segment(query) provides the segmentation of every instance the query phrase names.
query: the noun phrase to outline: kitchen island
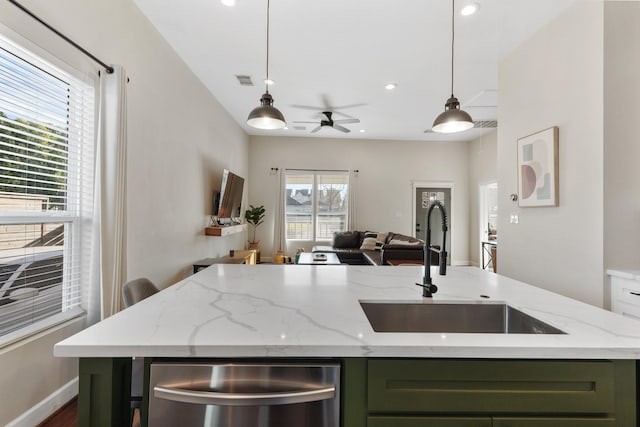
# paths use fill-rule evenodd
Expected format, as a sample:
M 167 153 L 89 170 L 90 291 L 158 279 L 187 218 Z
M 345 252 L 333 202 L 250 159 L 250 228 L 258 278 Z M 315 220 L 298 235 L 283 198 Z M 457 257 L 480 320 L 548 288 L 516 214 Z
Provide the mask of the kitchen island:
M 422 267 L 321 266 L 283 265 L 215 265 L 55 345 L 55 356 L 81 358 L 80 388 L 81 424 L 98 425 L 91 417 L 100 412 L 101 425 L 117 425 L 128 410 L 127 377 L 132 355 L 152 359 L 226 359 L 337 359 L 343 362 L 343 426 L 419 425 L 414 415 L 449 418 L 456 425 L 586 425 L 636 426 L 636 360 L 640 358 L 640 322 L 498 275 L 472 267 L 452 267 L 446 276 L 438 276 L 435 268 L 431 271 L 439 290 L 431 300 L 421 298 Z M 433 304 L 458 301 L 479 304 L 503 302 L 564 332 L 560 334 L 439 333 L 375 333 L 360 306 L 360 301 L 397 301 Z M 454 420 L 455 411 L 447 401 L 439 402 L 439 413 L 430 416 L 427 410 L 402 407 L 402 401 L 434 399 L 439 393 L 423 393 L 425 388 L 414 381 L 437 383 L 434 388 L 452 388 L 441 378 L 421 378 L 427 372 L 456 372 L 457 403 L 467 401 L 465 379 L 474 384 L 484 384 L 493 389 L 485 403 L 477 402 L 461 412 L 469 424 Z M 492 401 L 505 401 L 505 396 L 522 396 L 531 392 L 538 396 L 544 410 L 539 417 L 523 402 L 516 402 L 533 421 L 521 418 L 513 422 L 509 408 Z M 391 383 L 406 384 L 393 396 L 372 387 Z M 558 397 L 574 394 L 574 401 L 558 407 Z M 548 385 L 534 392 L 526 388 L 533 382 Z M 545 399 L 556 400 L 555 408 L 545 409 Z M 550 413 L 558 413 L 562 420 L 548 418 Z M 487 394 L 478 388 L 473 394 Z M 383 378 L 387 375 L 396 375 L 395 379 Z

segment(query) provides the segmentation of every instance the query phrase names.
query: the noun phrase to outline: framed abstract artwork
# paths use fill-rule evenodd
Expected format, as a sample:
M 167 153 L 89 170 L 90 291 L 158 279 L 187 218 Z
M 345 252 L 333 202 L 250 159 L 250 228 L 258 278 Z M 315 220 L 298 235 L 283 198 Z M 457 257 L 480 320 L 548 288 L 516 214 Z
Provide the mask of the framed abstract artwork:
M 517 140 L 518 193 L 518 206 L 525 207 L 558 206 L 558 139 L 559 131 L 558 127 L 552 127 Z

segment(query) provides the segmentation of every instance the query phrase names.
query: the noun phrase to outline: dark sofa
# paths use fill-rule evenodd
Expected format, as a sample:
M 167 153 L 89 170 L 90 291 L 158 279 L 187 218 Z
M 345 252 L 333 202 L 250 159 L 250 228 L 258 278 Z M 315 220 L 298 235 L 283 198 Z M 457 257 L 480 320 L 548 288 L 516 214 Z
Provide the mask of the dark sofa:
M 313 252 L 335 253 L 342 263 L 357 265 L 388 265 L 387 260 L 424 260 L 423 250 L 424 242 L 413 237 L 391 232 L 385 233 L 362 231 L 335 232 L 331 246 L 314 246 Z

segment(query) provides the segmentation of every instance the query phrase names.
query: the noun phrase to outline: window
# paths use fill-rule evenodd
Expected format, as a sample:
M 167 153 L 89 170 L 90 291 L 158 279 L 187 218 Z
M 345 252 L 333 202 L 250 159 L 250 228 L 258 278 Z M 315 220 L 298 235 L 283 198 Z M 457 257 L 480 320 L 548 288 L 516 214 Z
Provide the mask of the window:
M 81 313 L 81 283 L 87 283 L 80 261 L 83 242 L 83 214 L 92 204 L 94 125 L 95 106 L 93 85 L 82 81 L 0 36 L 0 341 L 19 336 L 67 319 Z
M 285 213 L 286 223 L 285 227 L 287 240 L 319 241 L 331 241 L 334 232 L 347 230 L 348 219 L 349 172 L 315 171 L 287 171 L 285 178 Z

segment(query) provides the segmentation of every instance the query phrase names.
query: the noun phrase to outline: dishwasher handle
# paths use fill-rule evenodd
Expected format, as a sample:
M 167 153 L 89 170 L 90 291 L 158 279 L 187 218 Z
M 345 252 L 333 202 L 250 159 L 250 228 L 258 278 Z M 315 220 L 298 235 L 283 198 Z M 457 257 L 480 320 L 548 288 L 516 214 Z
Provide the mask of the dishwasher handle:
M 154 387 L 154 395 L 156 398 L 173 401 L 206 405 L 231 406 L 240 406 L 285 405 L 318 401 L 331 399 L 335 397 L 335 386 L 309 390 L 295 390 L 283 392 L 261 393 L 229 393 L 182 389 L 182 388 L 165 387 L 160 385 Z

